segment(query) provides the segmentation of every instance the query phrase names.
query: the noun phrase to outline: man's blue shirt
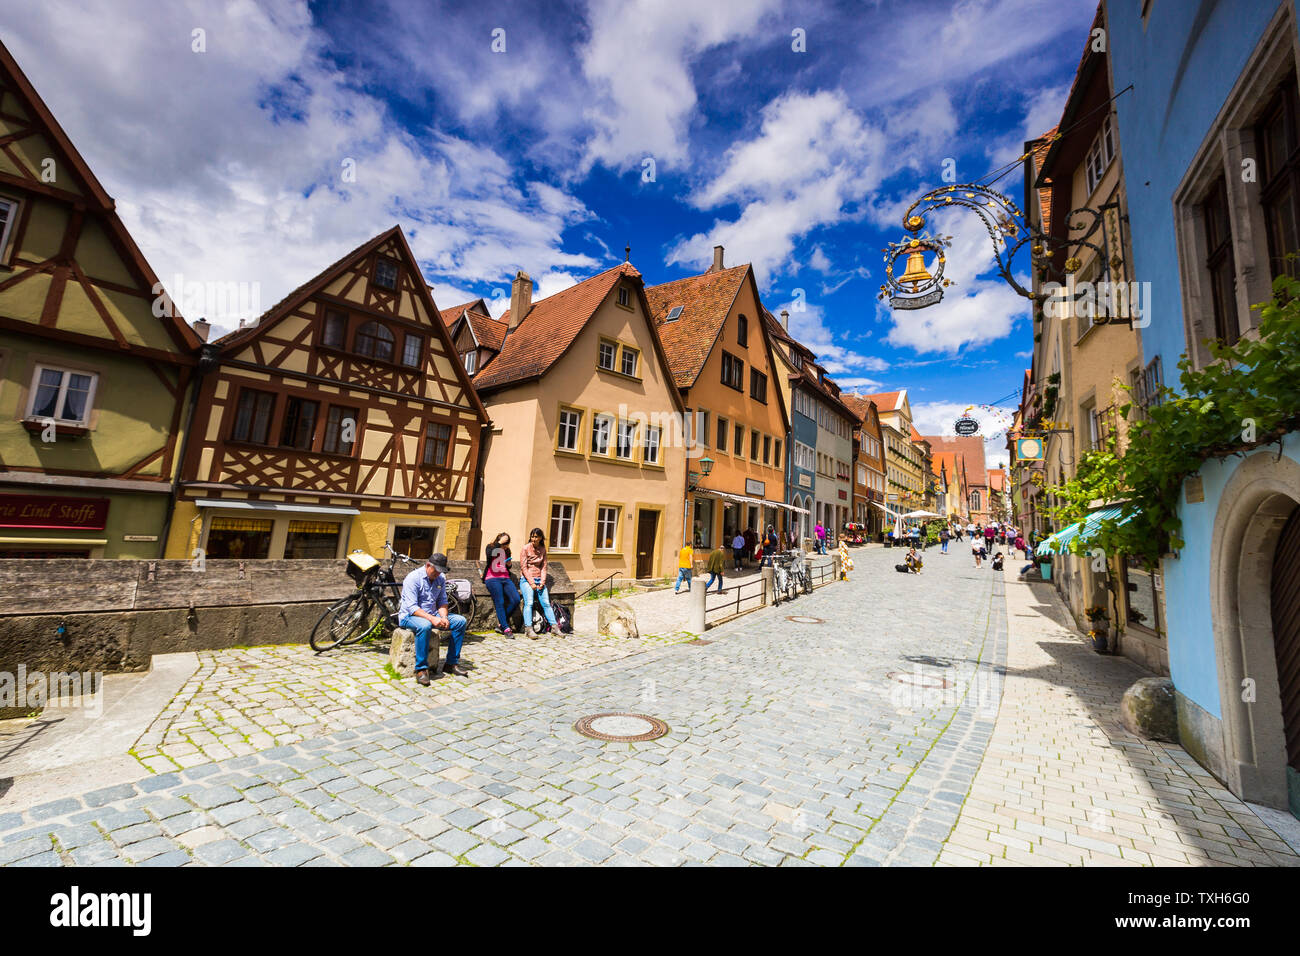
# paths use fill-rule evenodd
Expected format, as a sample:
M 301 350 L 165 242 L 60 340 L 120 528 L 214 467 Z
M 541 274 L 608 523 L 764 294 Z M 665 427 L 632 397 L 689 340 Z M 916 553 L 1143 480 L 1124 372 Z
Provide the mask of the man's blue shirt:
M 410 572 L 403 581 L 399 619 L 409 616 L 418 608 L 436 617 L 440 608 L 448 604 L 445 575 L 438 573 L 434 579 L 430 580 L 423 566 Z

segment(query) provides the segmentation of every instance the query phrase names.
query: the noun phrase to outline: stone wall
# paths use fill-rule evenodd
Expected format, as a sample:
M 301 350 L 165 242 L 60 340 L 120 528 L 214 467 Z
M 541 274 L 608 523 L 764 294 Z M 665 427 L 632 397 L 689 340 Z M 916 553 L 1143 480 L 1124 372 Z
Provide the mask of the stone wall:
M 0 560 L 0 672 L 14 672 L 21 662 L 29 671 L 131 671 L 147 669 L 153 654 L 232 647 L 305 642 L 326 608 L 354 590 L 342 559 L 257 561 L 208 559 L 200 572 L 184 560 L 39 560 Z M 483 611 L 491 616 L 491 601 L 474 561 L 450 561 L 448 577 L 469 579 Z M 561 564 L 551 564 L 551 599 L 572 605 L 574 590 Z

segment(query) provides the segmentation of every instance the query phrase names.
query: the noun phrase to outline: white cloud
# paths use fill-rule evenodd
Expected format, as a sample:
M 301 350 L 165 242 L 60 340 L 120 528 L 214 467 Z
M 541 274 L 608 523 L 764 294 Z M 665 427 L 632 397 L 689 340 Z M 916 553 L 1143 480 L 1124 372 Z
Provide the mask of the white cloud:
M 827 324 L 823 307 L 803 301 L 801 310 L 795 311 L 796 303 L 788 302 L 773 309 L 778 318 L 782 310 L 790 310 L 789 331 L 792 336 L 812 352 L 830 375 L 843 387 L 840 376 L 864 372 L 877 372 L 889 370 L 890 364 L 879 357 L 864 355 L 836 343 L 835 334 Z
M 993 406 L 992 410 L 978 406 L 969 406 L 960 402 L 937 402 L 911 403 L 914 424 L 921 435 L 945 437 L 956 437 L 954 423 L 960 417 L 969 416 L 980 423 L 980 435 L 984 436 L 985 462 L 987 468 L 995 468 L 1007 464 L 1006 430 L 1012 423 L 1016 408 L 1008 406 Z M 937 452 L 945 450 L 941 441 L 933 446 L 932 450 Z
M 817 245 L 813 249 L 809 256 L 808 263 L 814 270 L 824 273 L 829 272 L 832 267 L 831 261 L 821 246 Z

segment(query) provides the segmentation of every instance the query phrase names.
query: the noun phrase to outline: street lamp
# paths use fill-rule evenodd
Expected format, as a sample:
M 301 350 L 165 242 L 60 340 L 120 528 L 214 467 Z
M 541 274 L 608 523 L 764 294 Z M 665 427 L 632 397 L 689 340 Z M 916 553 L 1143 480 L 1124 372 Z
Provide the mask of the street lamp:
M 699 484 L 703 477 L 707 477 L 711 472 L 714 462 L 711 458 L 705 456 L 700 461 L 700 472 L 688 472 L 688 488 L 693 491 Z

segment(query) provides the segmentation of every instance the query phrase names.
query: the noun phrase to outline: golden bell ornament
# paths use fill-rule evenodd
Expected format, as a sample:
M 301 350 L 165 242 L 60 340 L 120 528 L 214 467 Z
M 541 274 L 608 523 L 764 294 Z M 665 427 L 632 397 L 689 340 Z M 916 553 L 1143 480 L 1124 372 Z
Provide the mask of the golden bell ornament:
M 925 267 L 923 250 L 916 250 L 909 253 L 904 274 L 897 280 L 901 283 L 912 283 L 914 290 L 922 284 L 932 281 L 933 277 Z

